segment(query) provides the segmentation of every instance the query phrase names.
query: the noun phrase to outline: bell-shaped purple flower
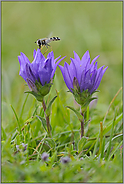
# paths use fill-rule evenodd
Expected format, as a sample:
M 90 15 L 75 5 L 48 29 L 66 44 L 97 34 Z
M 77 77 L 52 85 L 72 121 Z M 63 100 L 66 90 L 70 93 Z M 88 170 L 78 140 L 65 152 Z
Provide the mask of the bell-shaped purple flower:
M 48 154 L 45 152 L 44 151 L 41 157 L 43 161 L 48 161 L 49 154 Z
M 80 105 L 84 104 L 84 100 L 86 103 L 86 99 L 88 99 L 87 104 L 92 100 L 88 98 L 96 91 L 100 84 L 102 78 L 104 74 L 108 67 L 107 67 L 104 69 L 103 70 L 104 66 L 103 66 L 98 69 L 97 68 L 97 63 L 96 61 L 99 56 L 95 57 L 90 64 L 90 58 L 89 51 L 86 51 L 81 60 L 75 51 L 74 54 L 74 59 L 70 57 L 71 61 L 70 65 L 66 62 L 65 61 L 64 67 L 59 65 L 59 67 L 61 71 L 65 82 L 69 90 L 73 93 L 76 100 Z
M 40 99 L 40 97 L 42 97 L 48 94 L 50 90 L 52 80 L 56 70 L 57 65 L 62 61 L 64 57 L 60 59 L 58 59 L 62 56 L 57 57 L 59 58 L 54 59 L 54 56 L 53 51 L 48 54 L 46 59 L 44 56 L 41 52 L 40 49 L 37 49 L 37 52 L 35 49 L 33 54 L 34 58 L 33 62 L 31 64 L 30 62 L 26 56 L 21 51 L 21 55 L 19 56 L 18 57 L 20 65 L 20 70 L 19 74 L 27 83 L 31 91 L 30 93 L 32 93 L 39 101 Z
M 71 161 L 70 157 L 66 156 L 61 158 L 61 162 L 62 164 L 66 164 L 70 162 Z

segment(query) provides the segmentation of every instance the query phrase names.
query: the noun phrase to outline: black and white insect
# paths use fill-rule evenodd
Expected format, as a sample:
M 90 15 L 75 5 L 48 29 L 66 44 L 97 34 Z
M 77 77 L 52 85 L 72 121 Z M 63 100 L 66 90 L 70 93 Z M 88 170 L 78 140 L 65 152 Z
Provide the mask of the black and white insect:
M 39 39 L 35 42 L 35 44 L 36 42 L 39 47 L 40 50 L 41 46 L 46 46 L 47 48 L 51 45 L 47 44 L 50 43 L 52 41 L 57 41 L 61 39 L 58 37 L 50 37 L 52 38 L 47 38 Z

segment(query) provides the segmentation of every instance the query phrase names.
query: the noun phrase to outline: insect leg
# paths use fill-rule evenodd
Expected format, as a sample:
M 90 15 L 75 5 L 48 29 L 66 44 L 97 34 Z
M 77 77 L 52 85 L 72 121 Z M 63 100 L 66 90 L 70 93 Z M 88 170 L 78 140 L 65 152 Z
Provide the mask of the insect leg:
M 41 48 L 40 46 L 41 50 L 42 50 L 44 46 L 43 44 Z
M 52 50 L 52 46 L 48 44 L 46 45 L 50 47 L 51 47 L 51 52 Z M 47 46 L 47 48 L 48 48 L 48 47 Z
M 47 48 L 47 49 L 44 53 L 43 55 L 48 51 L 48 47 L 52 47 L 50 45 L 46 43 L 45 45 Z
M 44 55 L 48 50 L 48 46 L 47 49 L 43 54 Z

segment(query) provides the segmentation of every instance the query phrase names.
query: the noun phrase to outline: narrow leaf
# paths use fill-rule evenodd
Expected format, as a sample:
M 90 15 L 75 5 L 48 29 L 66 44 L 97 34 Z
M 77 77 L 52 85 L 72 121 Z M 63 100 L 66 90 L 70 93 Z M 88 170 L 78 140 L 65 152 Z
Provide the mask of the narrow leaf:
M 97 148 L 99 141 L 99 140 L 100 132 L 97 138 L 95 146 L 93 152 L 93 157 L 95 157 Z
M 2 129 L 2 141 L 3 139 L 6 140 L 7 136 L 3 127 L 1 125 Z
M 79 154 L 82 150 L 83 152 L 83 148 L 86 142 L 87 138 L 85 137 L 83 137 L 79 140 L 78 145 L 78 152 Z
M 114 121 L 110 121 L 106 126 L 106 128 L 104 128 L 103 132 L 103 136 L 104 135 L 111 130 L 113 122 Z M 117 125 L 120 120 L 121 122 L 121 120 L 123 117 L 123 113 L 121 113 L 116 119 L 114 123 L 114 125 Z
M 46 132 L 47 132 L 47 127 L 46 120 L 44 118 L 37 115 L 36 116 L 41 122 Z
M 103 158 L 104 154 L 105 142 L 105 135 L 103 138 L 101 150 L 101 158 Z
M 123 139 L 111 153 L 109 156 L 108 160 L 112 159 L 111 158 L 120 147 L 123 143 Z
M 29 95 L 28 93 L 23 104 L 21 112 L 19 119 L 21 119 L 21 118 L 23 114 L 25 105 L 27 101 Z
M 109 159 L 108 158 L 111 148 L 111 143 L 113 134 L 114 128 L 115 116 L 114 118 L 111 131 L 110 136 L 109 145 L 107 151 L 107 155 L 106 153 L 105 159 Z
M 33 97 L 34 95 L 36 99 L 41 102 L 43 101 L 43 97 L 38 91 L 37 93 L 33 91 L 26 91 L 23 93 L 28 93 L 33 95 Z
M 50 116 L 50 113 L 52 104 L 56 98 L 58 96 L 55 96 L 49 103 L 49 104 L 46 110 L 46 115 L 49 116 Z
M 65 106 L 68 108 L 72 110 L 77 116 L 80 122 L 81 121 L 83 120 L 83 116 L 76 110 L 73 108 L 69 106 Z
M 120 134 L 118 135 L 114 137 L 113 137 L 111 141 L 112 141 L 119 137 L 123 136 L 123 134 Z M 105 146 L 104 153 L 106 151 L 109 145 L 109 142 L 107 142 L 107 144 Z
M 15 115 L 17 121 L 20 134 L 21 134 L 21 128 L 20 124 L 19 119 L 12 105 L 10 105 Z

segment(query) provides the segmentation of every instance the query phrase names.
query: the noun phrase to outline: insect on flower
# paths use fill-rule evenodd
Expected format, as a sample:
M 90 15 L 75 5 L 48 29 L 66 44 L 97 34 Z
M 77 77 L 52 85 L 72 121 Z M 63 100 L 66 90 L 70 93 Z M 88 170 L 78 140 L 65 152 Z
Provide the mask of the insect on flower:
M 57 41 L 61 39 L 58 37 L 53 37 L 47 38 L 47 37 L 42 39 L 38 39 L 35 43 L 38 43 L 36 44 L 40 47 L 38 48 L 42 50 L 41 45 L 42 47 L 46 46 L 47 48 L 47 49 L 44 54 L 47 52 L 49 46 L 52 47 L 47 43 L 50 43 L 52 41 Z

